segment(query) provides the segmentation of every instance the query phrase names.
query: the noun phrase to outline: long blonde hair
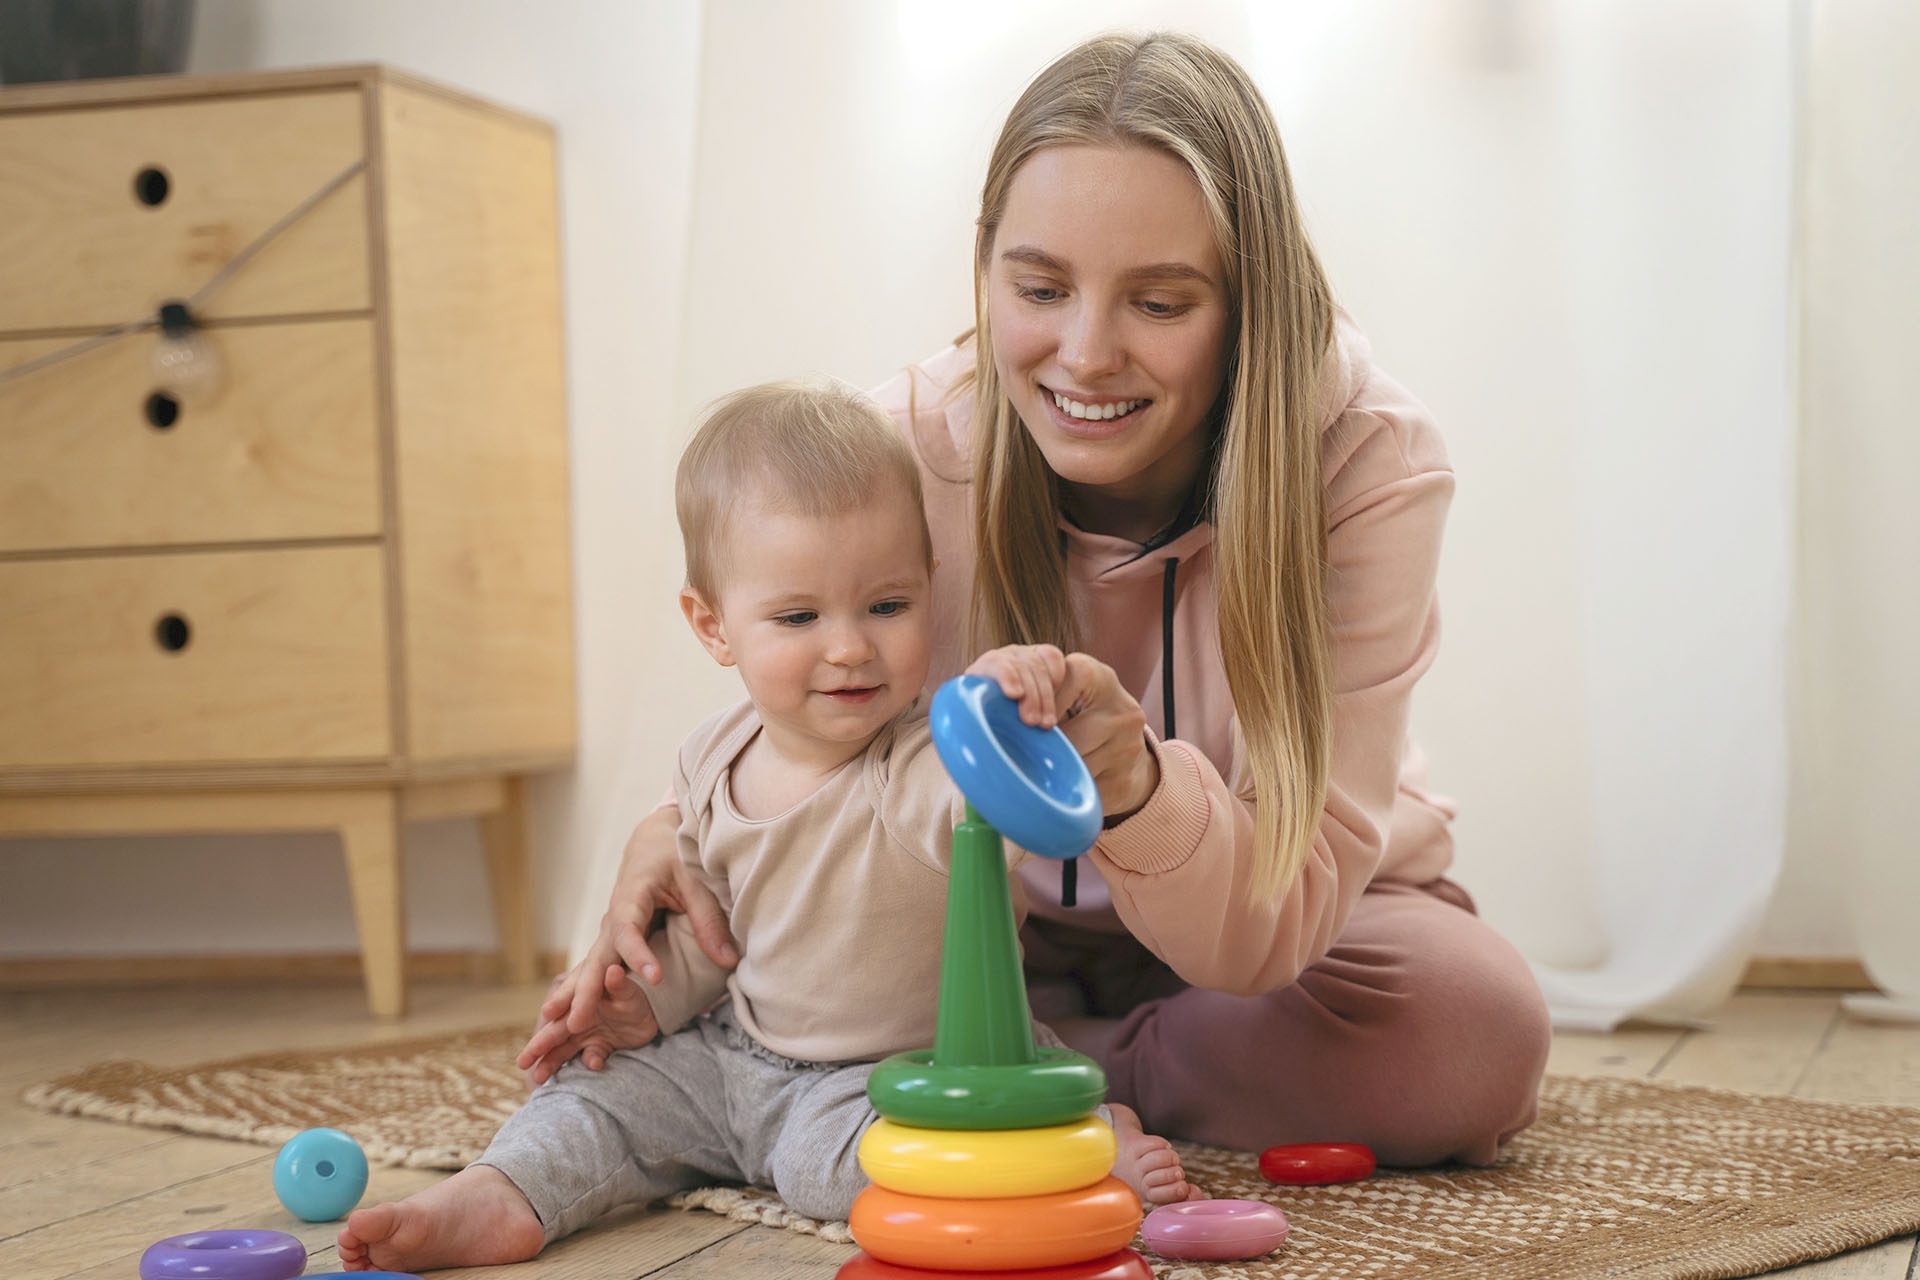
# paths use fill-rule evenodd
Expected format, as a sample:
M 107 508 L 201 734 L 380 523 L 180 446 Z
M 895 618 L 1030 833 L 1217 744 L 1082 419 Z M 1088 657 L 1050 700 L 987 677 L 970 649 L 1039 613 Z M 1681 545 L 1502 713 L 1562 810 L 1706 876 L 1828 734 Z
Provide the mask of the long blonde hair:
M 1332 650 L 1326 588 L 1326 535 L 1317 380 L 1334 324 L 1330 291 L 1299 214 L 1273 114 L 1242 67 L 1207 42 L 1177 33 L 1099 36 L 1071 50 L 1038 75 L 1014 105 L 993 151 L 982 195 L 975 273 L 976 347 L 973 471 L 977 554 L 969 623 L 976 646 L 1043 642 L 1079 648 L 1059 534 L 1059 483 L 1003 392 L 994 363 L 989 311 L 989 267 L 1012 180 L 1037 151 L 1060 145 L 1146 146 L 1182 160 L 1199 184 L 1226 271 L 1235 331 L 1214 438 L 1211 489 L 1220 649 L 1256 797 L 1256 857 L 1249 891 L 1267 898 L 1291 882 L 1312 849 L 1325 799 L 1331 758 Z

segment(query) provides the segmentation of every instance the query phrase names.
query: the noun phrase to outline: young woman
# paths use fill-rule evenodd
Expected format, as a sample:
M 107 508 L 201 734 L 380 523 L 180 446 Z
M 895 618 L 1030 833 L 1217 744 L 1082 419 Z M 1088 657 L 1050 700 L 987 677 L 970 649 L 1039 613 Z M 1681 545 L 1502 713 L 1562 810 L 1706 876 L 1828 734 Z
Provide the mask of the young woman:
M 1336 307 L 1297 210 L 1274 119 L 1243 68 L 1189 36 L 1097 37 L 1046 68 L 1013 107 L 990 161 L 978 224 L 975 332 L 877 393 L 917 445 L 937 554 L 935 680 L 962 670 L 972 654 L 1007 643 L 1050 644 L 1075 657 L 1038 661 L 1018 692 L 1031 719 L 1058 721 L 1096 772 L 1109 829 L 1082 863 L 1029 868 L 1024 946 L 1035 1012 L 1106 1066 L 1112 1094 L 1157 1133 L 1243 1148 L 1312 1140 L 1364 1141 L 1388 1164 L 1494 1160 L 1501 1142 L 1531 1122 L 1549 1038 L 1544 1003 L 1523 959 L 1475 915 L 1468 895 L 1443 877 L 1452 859 L 1448 805 L 1422 790 L 1422 758 L 1406 737 L 1410 694 L 1438 647 L 1435 568 L 1453 477 L 1427 410 L 1372 365 L 1366 341 Z M 645 933 L 657 909 L 684 911 L 715 960 L 733 961 L 721 913 L 700 888 L 676 878 L 670 807 L 633 833 L 598 941 L 542 1006 L 572 1034 L 527 1064 L 540 1079 L 576 1054 L 595 1068 L 610 1049 L 593 1016 L 609 962 L 652 976 Z M 1076 715 L 1077 689 L 1112 679 L 1131 695 Z

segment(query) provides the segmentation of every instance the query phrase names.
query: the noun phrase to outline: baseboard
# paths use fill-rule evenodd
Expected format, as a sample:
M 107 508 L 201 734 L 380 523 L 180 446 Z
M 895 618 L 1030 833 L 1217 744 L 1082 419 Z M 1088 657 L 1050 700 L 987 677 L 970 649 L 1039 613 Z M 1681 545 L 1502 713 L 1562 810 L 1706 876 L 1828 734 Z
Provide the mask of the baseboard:
M 1743 988 L 1854 991 L 1874 991 L 1878 988 L 1858 960 L 1850 957 L 1824 956 L 1757 956 L 1750 961 L 1740 983 Z
M 0 957 L 0 990 L 15 991 L 103 985 L 181 985 L 202 983 L 226 985 L 357 984 L 362 980 L 360 957 L 354 953 L 319 953 L 311 954 L 78 956 L 64 957 Z M 495 951 L 424 951 L 408 953 L 405 969 L 409 980 L 496 983 L 504 978 L 504 959 Z M 544 950 L 538 957 L 542 974 L 556 974 L 565 968 L 565 952 Z

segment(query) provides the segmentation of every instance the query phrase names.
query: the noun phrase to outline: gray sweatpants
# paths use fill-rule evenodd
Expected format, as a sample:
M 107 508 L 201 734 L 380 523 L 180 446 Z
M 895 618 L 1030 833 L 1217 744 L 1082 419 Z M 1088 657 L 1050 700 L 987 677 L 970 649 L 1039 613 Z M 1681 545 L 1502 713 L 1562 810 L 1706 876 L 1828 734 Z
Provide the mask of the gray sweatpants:
M 855 1159 L 859 1138 L 875 1117 L 865 1094 L 871 1062 L 816 1064 L 783 1058 L 746 1036 L 726 1002 L 677 1033 L 638 1050 L 615 1052 L 597 1073 L 571 1062 L 509 1118 L 478 1162 L 504 1172 L 530 1201 L 551 1243 L 620 1205 L 644 1204 L 682 1190 L 719 1181 L 771 1185 L 794 1210 L 822 1220 L 844 1220 L 867 1179 Z

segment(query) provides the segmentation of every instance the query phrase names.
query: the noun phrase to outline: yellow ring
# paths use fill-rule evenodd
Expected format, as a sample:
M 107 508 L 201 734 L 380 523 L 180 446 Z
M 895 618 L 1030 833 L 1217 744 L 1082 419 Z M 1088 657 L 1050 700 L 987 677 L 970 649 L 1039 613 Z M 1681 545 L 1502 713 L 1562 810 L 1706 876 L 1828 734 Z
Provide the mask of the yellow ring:
M 870 1126 L 860 1141 L 857 1159 L 874 1184 L 909 1195 L 969 1199 L 1024 1197 L 1074 1190 L 1099 1182 L 1112 1168 L 1118 1148 L 1112 1127 L 1090 1114 L 1072 1123 L 1025 1129 L 972 1131 L 910 1127 L 882 1118 Z

